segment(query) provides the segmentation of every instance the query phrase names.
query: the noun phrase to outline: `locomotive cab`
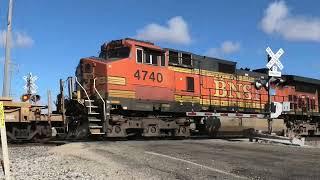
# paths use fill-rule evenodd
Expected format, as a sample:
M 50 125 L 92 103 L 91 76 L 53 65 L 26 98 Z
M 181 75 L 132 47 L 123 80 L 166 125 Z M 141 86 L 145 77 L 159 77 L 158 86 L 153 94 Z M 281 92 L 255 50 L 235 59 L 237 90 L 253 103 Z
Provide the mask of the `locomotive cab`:
M 99 55 L 99 58 L 101 58 L 107 61 L 117 60 L 127 58 L 130 56 L 131 47 L 128 45 L 124 45 L 126 44 L 122 43 L 122 40 L 117 40 L 115 41 L 111 41 L 110 43 L 106 43 L 101 46 L 101 51 Z

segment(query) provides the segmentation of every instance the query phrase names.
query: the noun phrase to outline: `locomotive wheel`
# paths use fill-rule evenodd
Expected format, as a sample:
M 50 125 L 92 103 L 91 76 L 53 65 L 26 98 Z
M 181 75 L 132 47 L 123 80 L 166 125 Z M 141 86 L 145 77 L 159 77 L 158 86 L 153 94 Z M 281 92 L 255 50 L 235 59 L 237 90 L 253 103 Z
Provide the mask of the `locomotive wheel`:
M 187 130 L 186 131 L 186 127 L 181 127 L 181 133 L 185 134 Z
M 151 134 L 152 133 L 156 133 L 157 130 L 155 126 L 152 126 L 150 129 Z
M 174 134 L 174 136 L 179 137 L 189 137 L 190 135 L 190 131 L 189 127 L 185 126 L 181 126 L 177 129 L 175 129 Z
M 144 131 L 143 136 L 148 137 L 156 137 L 160 136 L 160 134 L 159 127 L 154 125 L 150 125 L 150 126 L 144 128 Z
M 71 126 L 73 127 L 69 129 L 71 130 L 69 130 L 67 139 L 77 140 L 86 139 L 88 137 L 89 133 L 88 124 L 86 123 L 79 123 L 81 122 L 77 123 L 78 124 Z
M 119 126 L 115 126 L 115 128 L 114 128 L 116 133 L 119 134 L 121 131 L 121 127 Z
M 207 116 L 205 125 L 209 136 L 212 137 L 216 137 L 217 134 L 219 129 L 221 126 L 221 122 L 219 118 L 217 117 L 208 117 Z

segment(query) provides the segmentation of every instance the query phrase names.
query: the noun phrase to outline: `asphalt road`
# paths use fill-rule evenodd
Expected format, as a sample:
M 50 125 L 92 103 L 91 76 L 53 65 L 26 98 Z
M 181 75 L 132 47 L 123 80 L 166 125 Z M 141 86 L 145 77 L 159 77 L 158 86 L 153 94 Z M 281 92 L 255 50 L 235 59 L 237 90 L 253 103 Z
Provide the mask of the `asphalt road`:
M 252 143 L 246 142 L 232 142 L 224 140 L 159 140 L 157 141 L 130 141 L 106 142 L 79 143 L 74 144 L 76 148 L 70 146 L 69 149 L 74 149 L 68 154 L 73 156 L 92 161 L 102 164 L 106 171 L 114 171 L 117 173 L 109 173 L 109 178 L 124 179 L 279 179 L 320 179 L 320 149 L 314 148 L 295 147 L 282 145 Z M 81 151 L 85 150 L 85 153 L 77 155 L 75 148 L 81 149 Z M 112 174 L 118 175 L 113 177 Z

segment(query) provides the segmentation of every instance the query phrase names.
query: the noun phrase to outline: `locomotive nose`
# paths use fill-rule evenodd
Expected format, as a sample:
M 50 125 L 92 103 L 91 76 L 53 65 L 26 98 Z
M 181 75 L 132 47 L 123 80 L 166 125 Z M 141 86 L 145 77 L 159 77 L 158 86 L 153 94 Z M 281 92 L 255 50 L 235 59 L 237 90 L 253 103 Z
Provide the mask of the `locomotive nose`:
M 95 77 L 94 72 L 95 74 L 95 70 L 96 64 L 95 62 L 88 59 L 81 59 L 81 60 L 77 68 L 76 75 L 80 83 L 89 94 L 91 94 L 92 91 L 93 93 L 93 86 L 92 88 L 93 80 Z

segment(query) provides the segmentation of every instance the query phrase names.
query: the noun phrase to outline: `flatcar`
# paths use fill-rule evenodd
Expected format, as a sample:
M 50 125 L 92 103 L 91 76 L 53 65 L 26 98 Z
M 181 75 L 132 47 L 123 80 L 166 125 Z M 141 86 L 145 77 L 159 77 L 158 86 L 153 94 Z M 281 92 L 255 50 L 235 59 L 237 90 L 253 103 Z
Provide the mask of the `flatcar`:
M 52 127 L 56 127 L 56 129 L 63 129 L 65 123 L 64 119 L 61 114 L 43 113 L 48 111 L 48 106 L 40 105 L 33 104 L 29 102 L 21 102 L 15 101 L 9 97 L 0 97 L 0 101 L 2 104 L 4 112 L 4 118 L 6 127 L 7 137 L 10 142 L 26 142 L 35 141 L 50 140 L 52 137 Z M 49 109 L 50 112 L 50 106 Z

